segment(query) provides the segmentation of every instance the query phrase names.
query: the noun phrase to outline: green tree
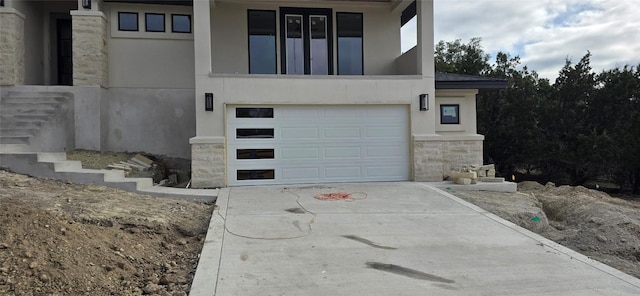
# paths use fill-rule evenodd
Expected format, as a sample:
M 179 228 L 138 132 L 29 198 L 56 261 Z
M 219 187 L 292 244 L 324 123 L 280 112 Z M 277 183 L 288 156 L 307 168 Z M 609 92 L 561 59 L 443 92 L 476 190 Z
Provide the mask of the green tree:
M 507 88 L 498 92 L 486 92 L 478 97 L 478 131 L 486 136 L 485 147 L 485 161 L 497 164 L 497 170 L 504 176 L 509 176 L 518 172 L 530 174 L 539 169 L 542 152 L 542 132 L 539 126 L 538 111 L 541 103 L 550 90 L 548 80 L 539 78 L 538 74 L 534 71 L 530 71 L 527 66 L 521 67 L 520 57 L 512 57 L 508 54 L 500 52 L 497 56 L 489 76 L 505 79 L 509 82 Z
M 640 193 L 640 156 L 639 152 L 640 146 L 640 66 L 634 68 L 625 65 L 622 69 L 618 68 L 602 72 L 596 77 L 597 87 L 594 98 L 591 103 L 589 117 L 594 126 L 594 130 L 600 130 L 602 134 L 607 136 L 608 143 L 600 153 L 604 160 L 604 172 L 617 183 L 623 186 L 631 186 L 636 194 Z
M 436 71 L 449 73 L 473 75 L 484 75 L 490 72 L 491 68 L 489 62 L 490 56 L 485 53 L 481 45 L 482 38 L 474 37 L 468 43 L 464 43 L 459 39 L 452 42 L 447 42 L 441 41 L 436 44 L 435 51 L 435 65 Z
M 595 75 L 592 71 L 590 64 L 591 53 L 587 53 L 575 66 L 568 58 L 564 67 L 560 70 L 559 75 L 553 87 L 553 91 L 549 99 L 541 107 L 541 126 L 546 137 L 545 146 L 546 155 L 543 167 L 549 176 L 561 183 L 580 184 L 594 176 L 597 170 L 592 160 L 594 153 L 594 143 L 600 141 L 598 131 L 593 130 L 588 114 L 588 110 L 595 88 Z

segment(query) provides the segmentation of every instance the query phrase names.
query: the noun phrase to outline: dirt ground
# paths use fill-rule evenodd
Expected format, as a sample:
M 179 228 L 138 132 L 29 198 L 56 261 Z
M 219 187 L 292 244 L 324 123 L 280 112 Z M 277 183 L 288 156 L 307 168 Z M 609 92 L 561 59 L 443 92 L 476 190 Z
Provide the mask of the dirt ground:
M 189 290 L 214 206 L 200 202 L 145 196 L 94 185 L 76 185 L 68 182 L 33 178 L 0 170 L 0 295 L 187 295 Z M 542 185 L 530 182 L 519 183 L 519 193 L 469 192 L 457 191 L 452 193 L 504 218 L 597 260 L 640 278 L 640 200 L 613 198 L 604 193 L 580 187 Z M 108 159 L 102 163 L 93 164 L 99 167 L 114 160 Z M 88 156 L 80 156 L 85 162 Z M 129 155 L 115 156 L 125 158 Z
M 585 255 L 636 277 L 640 278 L 640 199 L 624 199 L 612 197 L 602 192 L 581 187 L 562 186 L 557 187 L 552 184 L 544 186 L 534 182 L 523 182 L 518 185 L 518 193 L 510 193 L 456 191 L 451 193 L 503 218 Z
M 0 170 L 0 295 L 187 295 L 197 264 L 206 233 L 213 206 L 202 202 L 145 196 L 94 185 L 79 185 L 61 181 L 37 179 Z

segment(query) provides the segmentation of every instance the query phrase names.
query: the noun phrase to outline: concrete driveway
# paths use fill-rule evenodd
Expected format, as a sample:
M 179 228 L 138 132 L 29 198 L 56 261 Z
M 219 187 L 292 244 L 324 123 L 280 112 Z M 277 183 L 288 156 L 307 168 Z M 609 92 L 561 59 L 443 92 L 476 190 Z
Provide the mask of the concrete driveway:
M 370 183 L 366 184 L 343 184 L 302 187 L 250 187 L 222 189 L 218 198 L 219 212 L 214 214 L 190 295 L 537 295 L 640 295 L 640 280 L 592 260 L 488 213 L 445 192 L 420 183 Z M 323 201 L 313 198 L 317 193 L 348 192 L 357 200 L 350 201 Z

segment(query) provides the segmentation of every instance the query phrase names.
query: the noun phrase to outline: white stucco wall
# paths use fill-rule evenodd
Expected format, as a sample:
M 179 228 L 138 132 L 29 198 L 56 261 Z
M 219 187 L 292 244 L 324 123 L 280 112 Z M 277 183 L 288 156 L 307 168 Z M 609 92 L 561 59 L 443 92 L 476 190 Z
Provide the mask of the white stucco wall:
M 437 90 L 436 92 L 435 121 L 436 132 L 441 135 L 451 136 L 460 135 L 477 135 L 476 100 L 477 90 L 473 89 L 474 90 Z M 440 117 L 440 105 L 446 105 L 448 104 L 458 104 L 459 108 L 460 124 L 441 124 Z
M 105 3 L 103 9 L 109 21 L 108 33 L 109 71 L 109 86 L 120 88 L 178 88 L 191 89 L 195 88 L 194 77 L 194 56 L 193 33 L 171 33 L 171 14 L 192 14 L 192 8 L 184 6 L 152 5 L 137 5 L 117 3 Z M 137 12 L 139 19 L 139 32 L 128 32 L 118 31 L 118 11 L 127 12 Z M 165 13 L 165 33 L 145 32 L 145 13 Z
M 248 42 L 247 9 L 272 10 L 276 11 L 276 30 L 280 33 L 280 7 L 298 7 L 331 8 L 333 13 L 333 31 L 334 69 L 337 69 L 337 59 L 335 53 L 337 49 L 335 21 L 336 12 L 354 12 L 363 13 L 364 23 L 364 75 L 398 75 L 395 60 L 401 55 L 400 40 L 400 13 L 391 13 L 388 3 L 369 3 L 329 2 L 319 5 L 310 5 L 306 2 L 282 2 L 274 1 L 256 3 L 226 2 L 219 1 L 211 9 L 211 27 L 212 69 L 213 73 L 248 74 Z M 280 55 L 280 35 L 276 41 L 278 56 Z M 278 69 L 280 69 L 280 57 L 278 57 Z

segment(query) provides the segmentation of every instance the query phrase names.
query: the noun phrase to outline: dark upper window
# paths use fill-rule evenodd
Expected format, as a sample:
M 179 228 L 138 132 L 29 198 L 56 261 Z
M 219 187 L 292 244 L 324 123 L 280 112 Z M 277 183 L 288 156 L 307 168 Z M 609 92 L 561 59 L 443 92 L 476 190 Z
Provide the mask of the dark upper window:
M 191 16 L 189 15 L 176 14 L 172 14 L 172 32 L 177 33 L 191 33 Z
M 118 27 L 119 31 L 137 31 L 139 30 L 138 25 L 138 13 L 132 12 L 119 12 L 118 15 Z
M 449 104 L 447 105 L 440 105 L 440 114 L 441 124 L 460 124 L 459 104 Z
M 337 37 L 338 75 L 363 75 L 363 14 L 359 13 L 336 13 L 337 21 Z
M 163 14 L 151 13 L 146 13 L 145 16 L 145 27 L 147 32 L 165 32 L 165 15 Z
M 253 10 L 249 10 L 248 15 L 249 56 L 249 74 L 277 74 L 276 49 L 276 11 Z

